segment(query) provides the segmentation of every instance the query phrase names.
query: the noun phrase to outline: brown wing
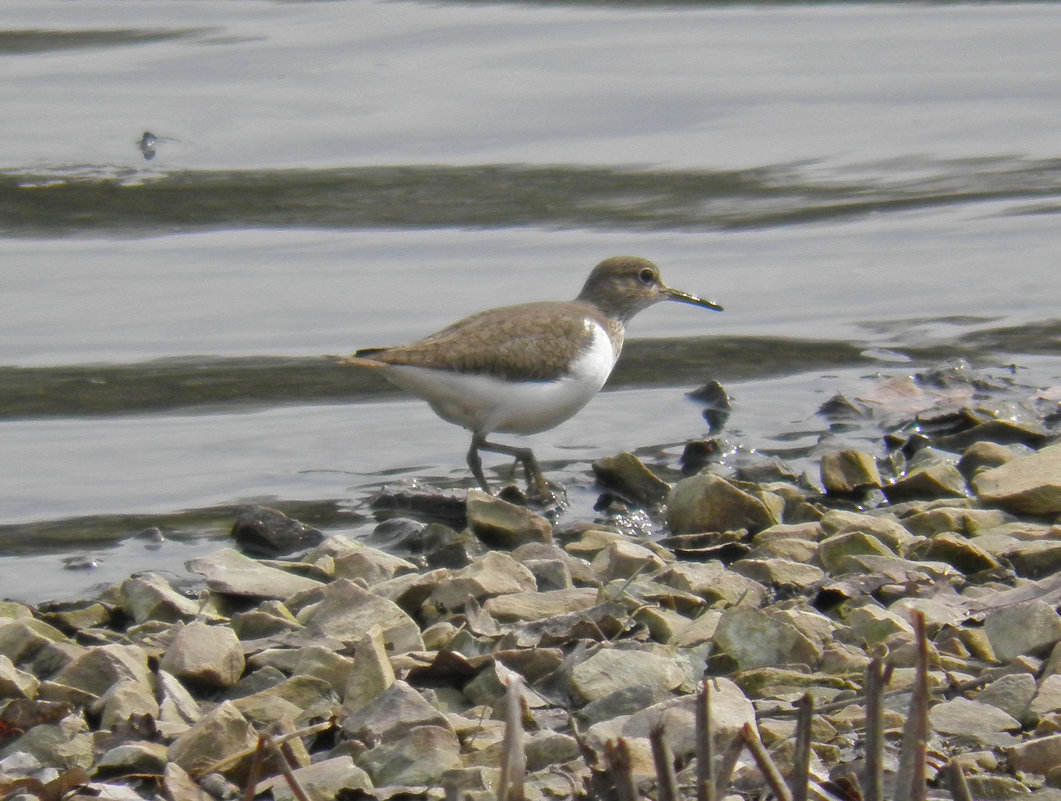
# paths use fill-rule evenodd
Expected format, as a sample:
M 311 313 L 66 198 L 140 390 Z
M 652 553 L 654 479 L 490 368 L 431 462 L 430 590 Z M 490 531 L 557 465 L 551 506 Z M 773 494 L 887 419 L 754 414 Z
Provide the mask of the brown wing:
M 585 324 L 585 315 L 594 313 L 593 308 L 580 304 L 543 302 L 490 310 L 471 316 L 419 341 L 404 346 L 358 350 L 354 356 L 375 362 L 396 365 L 412 365 L 463 372 L 478 372 L 502 378 L 547 381 L 562 377 L 571 356 L 590 341 L 591 335 Z

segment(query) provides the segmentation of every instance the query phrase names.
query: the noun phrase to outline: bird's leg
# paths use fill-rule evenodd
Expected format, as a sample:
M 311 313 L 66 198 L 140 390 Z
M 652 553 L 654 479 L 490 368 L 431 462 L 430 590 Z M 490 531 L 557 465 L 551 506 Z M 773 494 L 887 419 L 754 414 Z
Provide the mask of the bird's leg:
M 474 433 L 471 448 L 468 454 L 468 462 L 473 474 L 485 490 L 489 491 L 482 469 L 478 451 L 485 450 L 512 456 L 522 464 L 527 477 L 528 493 L 535 499 L 550 499 L 552 496 L 544 476 L 531 449 L 501 444 L 487 441 L 484 435 Z
M 476 479 L 483 490 L 488 494 L 492 494 L 491 490 L 483 472 L 481 460 L 478 452 L 480 448 L 485 441 L 481 435 L 477 434 L 473 434 L 472 443 L 467 455 L 467 461 L 473 475 Z

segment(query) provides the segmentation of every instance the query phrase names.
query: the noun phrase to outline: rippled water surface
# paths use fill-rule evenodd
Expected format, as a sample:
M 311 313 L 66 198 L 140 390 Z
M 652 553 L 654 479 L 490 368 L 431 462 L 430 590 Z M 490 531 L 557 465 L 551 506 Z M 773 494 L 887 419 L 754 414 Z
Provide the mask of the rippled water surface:
M 467 435 L 374 379 L 320 357 L 418 337 L 484 306 L 575 295 L 591 265 L 617 252 L 652 257 L 670 284 L 723 302 L 722 316 L 672 303 L 640 314 L 610 388 L 573 420 L 530 441 L 552 474 L 569 488 L 571 519 L 591 519 L 597 494 L 588 462 L 627 449 L 664 471 L 674 470 L 685 442 L 707 435 L 706 422 L 684 392 L 713 378 L 724 382 L 736 405 L 726 432 L 737 448 L 803 459 L 834 440 L 817 407 L 836 392 L 871 393 L 880 381 L 955 357 L 1013 377 L 1015 397 L 1061 382 L 1060 247 L 1061 6 L 1054 4 L 864 4 L 261 2 L 13 2 L 0 22 L 0 391 L 0 596 L 33 601 L 78 597 L 138 570 L 162 570 L 180 579 L 186 558 L 217 547 L 242 504 L 267 501 L 328 530 L 363 536 L 374 526 L 367 502 L 377 488 L 396 479 L 465 487 Z

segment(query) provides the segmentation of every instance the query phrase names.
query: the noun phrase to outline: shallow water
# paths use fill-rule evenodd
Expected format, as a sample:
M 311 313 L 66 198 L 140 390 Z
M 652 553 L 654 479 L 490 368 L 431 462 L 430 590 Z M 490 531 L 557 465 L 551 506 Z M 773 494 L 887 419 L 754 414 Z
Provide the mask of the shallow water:
M 593 518 L 592 459 L 630 449 L 663 471 L 675 471 L 684 443 L 708 432 L 698 406 L 683 393 L 712 378 L 723 381 L 736 403 L 726 431 L 737 450 L 783 454 L 798 463 L 838 440 L 815 409 L 837 391 L 869 392 L 877 380 L 960 355 L 981 366 L 1017 364 L 1015 394 L 1061 382 L 1057 263 L 1061 180 L 1056 121 L 1061 113 L 1061 7 L 1049 4 L 479 4 L 388 2 L 8 3 L 0 32 L 4 123 L 0 133 L 0 598 L 75 598 L 138 569 L 182 574 L 185 559 L 218 546 L 241 503 L 270 502 L 322 527 L 362 537 L 373 529 L 368 497 L 390 480 L 466 485 L 466 433 L 436 420 L 426 406 L 320 356 L 406 341 L 486 306 L 575 295 L 590 266 L 609 254 L 634 253 L 655 259 L 670 284 L 724 303 L 722 316 L 673 304 L 647 310 L 632 323 L 627 351 L 610 387 L 581 416 L 529 441 L 572 498 L 569 519 Z M 149 160 L 136 144 L 146 129 L 161 138 Z

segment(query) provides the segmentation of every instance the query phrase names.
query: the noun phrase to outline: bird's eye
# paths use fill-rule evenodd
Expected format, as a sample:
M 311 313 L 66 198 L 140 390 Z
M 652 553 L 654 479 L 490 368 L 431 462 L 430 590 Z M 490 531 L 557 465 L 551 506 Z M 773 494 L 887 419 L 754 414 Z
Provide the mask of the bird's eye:
M 654 283 L 656 279 L 655 272 L 649 268 L 644 268 L 638 273 L 639 280 L 646 285 L 650 285 Z

